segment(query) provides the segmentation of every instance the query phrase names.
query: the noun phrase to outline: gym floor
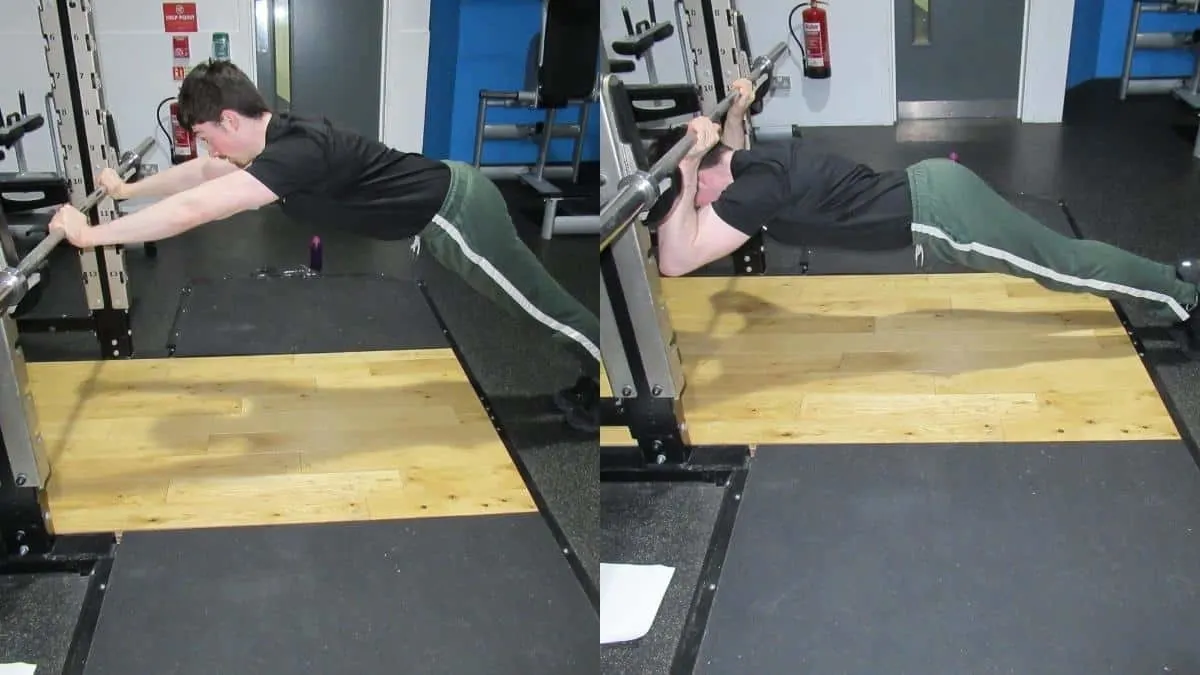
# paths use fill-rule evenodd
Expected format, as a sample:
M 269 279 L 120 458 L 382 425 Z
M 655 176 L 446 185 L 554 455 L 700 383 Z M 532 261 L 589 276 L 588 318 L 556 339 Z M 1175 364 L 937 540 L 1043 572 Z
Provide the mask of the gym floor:
M 1125 453 L 1105 443 L 1088 444 L 1085 455 L 1070 454 L 1083 445 L 1013 444 L 1011 453 L 982 454 L 953 439 L 954 428 L 922 438 L 905 437 L 887 423 L 855 426 L 853 438 L 827 437 L 828 444 L 854 443 L 859 452 L 838 452 L 833 445 L 810 446 L 807 450 L 786 443 L 822 443 L 820 423 L 803 417 L 828 412 L 805 407 L 800 420 L 771 419 L 773 404 L 788 410 L 786 385 L 774 382 L 762 395 L 731 371 L 728 361 L 745 358 L 742 369 L 769 371 L 772 364 L 753 366 L 756 354 L 744 344 L 723 349 L 713 363 L 693 364 L 701 383 L 718 368 L 728 374 L 694 393 L 695 434 L 712 443 L 737 442 L 736 435 L 752 430 L 774 446 L 759 449 L 735 529 L 721 514 L 729 492 L 742 493 L 743 485 L 605 483 L 601 489 L 602 559 L 676 565 L 676 575 L 651 634 L 636 644 L 611 646 L 601 650 L 605 673 L 669 672 L 676 654 L 696 660 L 696 672 L 774 672 L 786 657 L 817 670 L 877 672 L 881 668 L 898 672 L 907 656 L 917 670 L 930 667 L 932 658 L 952 669 L 979 667 L 954 661 L 957 641 L 921 642 L 933 637 L 921 627 L 904 628 L 904 616 L 923 616 L 939 594 L 905 586 L 888 565 L 902 566 L 903 556 L 937 557 L 938 541 L 928 527 L 955 528 L 936 504 L 914 505 L 913 522 L 896 517 L 872 531 L 861 510 L 869 499 L 899 499 L 924 493 L 921 480 L 939 481 L 931 489 L 965 512 L 967 502 L 984 502 L 996 509 L 1008 509 L 1032 531 L 1056 525 L 1035 522 L 1036 508 L 1025 512 L 1004 490 L 1028 493 L 1028 486 L 1006 486 L 1002 477 L 1016 466 L 1030 466 L 1051 493 L 1071 493 L 1074 506 L 1061 506 L 1062 526 L 1088 531 L 1088 523 L 1105 522 L 1154 540 L 1129 546 L 1157 550 L 1154 571 L 1186 560 L 1180 537 L 1164 533 L 1189 527 L 1197 491 L 1197 470 L 1188 455 L 1168 448 L 1178 434 L 1190 441 L 1200 429 L 1200 364 L 1180 359 L 1170 345 L 1160 344 L 1156 325 L 1137 305 L 1120 304 L 1145 347 L 1155 382 L 1138 360 L 1115 314 L 1106 317 L 1106 301 L 1062 297 L 1042 320 L 1041 335 L 1070 335 L 1063 322 L 1085 318 L 1096 325 L 1074 325 L 1069 328 L 1086 334 L 1128 354 L 1104 360 L 1114 393 L 1138 399 L 1137 427 L 1118 428 L 1097 417 L 1094 429 L 1077 422 L 1063 428 L 1077 441 L 1110 434 L 1138 444 L 1136 453 Z M 1094 81 L 1068 92 L 1063 125 L 1027 125 L 989 121 L 913 122 L 893 128 L 804 128 L 806 139 L 880 168 L 900 168 L 920 159 L 958 153 L 960 160 L 1056 230 L 1070 228 L 1057 203 L 1065 203 L 1083 237 L 1103 240 L 1154 259 L 1172 263 L 1180 256 L 1199 255 L 1200 194 L 1195 190 L 1198 163 L 1191 155 L 1197 131 L 1196 115 L 1168 97 L 1146 96 L 1118 102 L 1115 82 Z M 1076 662 L 1063 663 L 1070 635 L 1086 645 L 1085 631 L 1116 626 L 1150 602 L 1175 603 L 1132 577 L 1126 589 L 1138 588 L 1138 601 L 1090 587 L 1082 567 L 1067 589 L 1038 587 L 1029 580 L 1004 580 L 1022 571 L 1005 570 L 984 552 L 1009 547 L 1020 526 L 1002 532 L 996 524 L 976 521 L 976 537 L 997 537 L 979 545 L 980 559 L 963 558 L 954 562 L 995 580 L 985 591 L 1026 601 L 1022 607 L 1048 609 L 1020 620 L 1005 616 L 998 605 L 985 641 L 1037 650 L 1013 637 L 1016 626 L 1063 638 L 1063 654 L 1029 652 L 1026 672 L 1074 672 L 1093 657 L 1075 652 Z M 911 254 L 862 255 L 813 249 L 808 255 L 807 303 L 817 303 L 835 288 L 855 287 L 865 307 L 907 297 L 901 289 L 912 270 Z M 791 316 L 777 311 L 804 312 L 808 322 L 818 310 L 804 305 L 805 300 L 781 295 L 778 286 L 801 272 L 801 251 L 767 243 L 768 276 L 740 286 L 735 316 L 751 322 L 756 312 L 786 324 Z M 1156 495 L 1168 503 L 1153 518 L 1132 505 L 1116 506 L 1081 483 L 1110 473 L 1123 466 L 1132 485 L 1159 485 Z M 688 625 L 695 589 L 714 542 L 728 541 L 734 531 L 708 624 Z M 737 334 L 736 319 L 683 311 L 675 321 L 685 353 L 712 355 L 701 339 L 707 330 L 726 337 Z M 1175 613 L 1155 624 L 1156 632 L 1138 638 L 1163 650 L 1160 666 L 1180 667 L 1180 652 L 1167 653 L 1184 634 L 1170 625 L 1194 626 L 1194 614 Z M 682 307 L 704 307 L 728 280 L 691 280 L 665 284 L 668 297 Z M 786 357 L 764 344 L 769 358 L 839 358 L 840 345 L 826 345 L 823 355 L 799 336 Z M 997 374 L 1046 379 L 1042 356 L 998 366 Z M 941 280 L 954 303 L 977 303 L 970 282 L 961 277 Z M 973 579 L 952 566 L 927 572 L 946 573 L 945 583 L 964 593 L 980 590 Z M 898 658 L 884 665 L 861 641 L 866 634 L 896 641 L 887 656 Z M 938 619 L 951 622 L 936 627 L 970 641 L 968 620 L 942 614 Z M 1018 285 L 1003 294 L 1019 313 L 1020 293 L 1036 297 L 1037 291 Z M 964 468 L 937 454 L 947 448 L 964 462 L 974 462 L 970 476 L 953 473 Z M 1083 613 L 1053 614 L 1045 604 L 1053 596 Z M 728 276 L 732 268 L 720 261 L 696 276 Z M 721 398 L 748 401 L 749 414 L 722 405 Z M 874 275 L 891 274 L 873 290 L 870 277 L 822 277 L 826 275 Z M 1151 569 L 1144 559 L 1124 561 L 1122 569 Z M 621 431 L 606 431 L 601 443 L 621 444 Z M 862 365 L 862 376 L 879 377 L 880 363 Z M 1008 649 L 994 661 L 1005 664 L 1021 656 Z M 1075 551 L 1071 555 L 1111 555 L 1117 559 L 1123 552 Z M 891 559 L 880 558 L 879 541 L 889 542 Z M 1071 467 L 1056 470 L 1038 464 L 1038 448 L 1043 461 Z M 1125 613 L 1096 608 L 1086 603 L 1129 608 Z M 839 618 L 832 602 L 851 602 Z M 892 328 L 880 322 L 873 328 L 878 337 Z M 842 543 L 837 550 L 822 549 L 832 538 Z M 1091 379 L 1096 373 L 1066 373 L 1068 377 Z M 1020 428 L 1032 436 L 1055 429 Z M 1094 596 L 1072 596 L 1082 585 Z M 977 425 L 968 433 L 983 434 L 993 431 Z M 904 377 L 898 365 L 889 375 L 894 379 Z M 705 297 L 698 303 L 687 296 L 697 291 Z M 873 475 L 888 485 L 867 485 Z M 1071 389 L 1060 377 L 1052 387 Z M 780 307 L 764 309 L 764 297 Z M 845 539 L 845 532 L 861 532 L 862 536 Z M 1113 623 L 1098 626 L 1107 612 Z M 978 479 L 994 471 L 994 482 Z M 1045 541 L 1062 536 L 1051 529 Z M 929 471 L 918 478 L 904 472 Z M 905 549 L 904 538 L 920 550 Z M 1031 555 L 1062 552 L 1049 548 Z M 901 462 L 891 452 L 908 453 Z M 1146 664 L 1130 661 L 1133 671 Z M 1046 561 L 1037 573 L 1054 567 Z M 1016 425 L 1002 429 L 1015 435 Z M 764 622 L 777 630 L 762 631 Z M 1025 343 L 1027 352 L 1040 345 Z M 853 423 L 842 419 L 840 430 Z M 916 483 L 916 493 L 904 487 Z
M 594 436 L 570 430 L 554 410 L 549 396 L 578 376 L 570 358 L 548 342 L 530 320 L 510 318 L 426 257 L 414 263 L 409 241 L 380 243 L 347 236 L 330 227 L 297 226 L 270 208 L 204 227 L 159 245 L 155 258 L 134 247 L 127 255 L 136 359 L 117 370 L 83 368 L 71 362 L 96 360 L 98 345 L 89 334 L 27 334 L 22 336 L 50 452 L 59 454 L 59 490 L 51 490 L 51 510 L 61 515 L 63 532 L 213 527 L 212 541 L 126 538 L 123 548 L 140 550 L 141 564 L 153 566 L 163 546 L 197 550 L 193 595 L 208 593 L 204 546 L 238 551 L 238 534 L 226 526 L 367 521 L 400 517 L 428 523 L 441 516 L 524 515 L 534 512 L 534 494 L 545 500 L 547 517 L 561 530 L 584 571 L 575 588 L 598 585 L 598 483 Z M 0 616 L 21 618 L 0 629 L 0 644 L 7 658 L 41 654 L 42 663 L 62 662 L 85 585 L 52 575 L 44 580 L 6 579 Z M 598 312 L 594 237 L 538 238 L 540 200 L 516 180 L 498 180 L 520 234 L 564 287 Z M 529 582 L 561 590 L 571 571 L 555 546 L 536 564 L 502 551 L 539 536 L 536 524 L 514 525 L 520 537 L 494 518 L 495 528 L 469 533 L 470 523 L 423 535 L 432 540 L 468 536 L 528 575 L 561 566 L 562 577 Z M 349 528 L 329 528 L 292 545 L 302 550 L 327 539 L 330 557 L 312 555 L 312 575 L 357 573 L 318 565 L 343 566 L 345 547 L 376 548 L 415 559 L 396 548 L 396 533 L 360 522 Z M 54 253 L 50 282 L 30 318 L 86 313 L 73 251 L 64 245 Z M 244 399 L 282 422 L 244 448 L 238 422 L 224 422 L 233 461 L 221 459 L 213 424 L 232 399 Z M 324 240 L 324 281 L 254 281 L 256 271 L 296 269 L 308 263 L 308 243 L 315 234 Z M 367 485 L 379 464 L 410 466 L 403 501 L 384 485 Z M 456 574 L 435 544 L 416 558 L 435 558 L 409 576 L 419 586 L 424 574 Z M 450 333 L 449 341 L 406 282 L 422 278 L 434 309 Z M 249 541 L 243 567 L 265 571 L 283 561 L 268 559 Z M 297 386 L 311 386 L 309 408 L 268 409 L 295 397 Z M 382 437 L 399 419 L 412 431 L 401 445 Z M 467 378 L 481 390 L 504 436 L 495 433 Z M 121 660 L 109 654 L 86 672 L 119 672 Z M 121 389 L 73 406 L 63 403 L 105 386 Z M 174 357 L 244 355 L 254 361 L 183 359 L 160 365 Z M 320 425 L 349 416 L 355 421 L 352 433 Z M 527 486 L 509 459 L 502 437 L 530 478 Z M 560 658 L 579 659 L 576 649 L 560 639 Z M 266 535 L 286 550 L 289 529 Z M 303 447 L 303 452 L 274 453 L 272 443 Z M 402 413 L 422 398 L 423 417 Z M 468 590 L 467 594 L 492 593 L 502 603 L 505 590 Z M 573 616 L 560 630 L 581 631 Z M 343 405 L 322 418 L 318 407 Z M 457 574 L 485 578 L 479 572 L 460 568 Z M 376 622 L 396 611 L 383 606 Z M 108 643 L 124 641 L 109 628 Z M 583 168 L 592 183 L 598 168 Z M 109 605 L 133 600 L 113 596 Z

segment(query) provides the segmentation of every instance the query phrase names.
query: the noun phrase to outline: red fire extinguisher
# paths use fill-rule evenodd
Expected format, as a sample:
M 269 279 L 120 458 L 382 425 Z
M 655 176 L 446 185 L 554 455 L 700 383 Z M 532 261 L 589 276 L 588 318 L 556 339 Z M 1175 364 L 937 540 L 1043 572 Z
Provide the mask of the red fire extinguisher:
M 172 164 L 179 164 L 194 159 L 198 156 L 196 142 L 191 132 L 180 123 L 178 103 L 171 103 L 170 110 L 172 137 L 172 149 L 171 158 Z
M 829 49 L 829 33 L 826 9 L 821 6 L 823 0 L 811 0 L 794 7 L 793 12 L 801 8 L 805 8 L 801 15 L 804 39 L 802 43 L 793 33 L 793 38 L 802 45 L 804 60 L 804 75 L 811 79 L 826 79 L 831 77 L 831 65 Z

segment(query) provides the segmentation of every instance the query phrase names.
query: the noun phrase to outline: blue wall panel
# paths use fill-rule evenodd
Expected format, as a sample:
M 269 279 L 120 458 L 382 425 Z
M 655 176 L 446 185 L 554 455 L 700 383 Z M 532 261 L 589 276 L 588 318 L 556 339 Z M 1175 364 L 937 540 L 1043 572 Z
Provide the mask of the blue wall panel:
M 1126 45 L 1132 17 L 1133 0 L 1076 0 L 1068 75 L 1068 87 L 1096 78 L 1119 78 L 1122 72 Z M 1133 77 L 1186 77 L 1191 75 L 1195 66 L 1195 57 L 1189 49 L 1164 51 L 1141 51 L 1135 54 L 1132 70 Z M 1140 24 L 1142 32 L 1186 32 L 1200 28 L 1200 16 L 1193 14 L 1145 14 Z
M 434 10 L 431 14 L 431 56 L 430 77 L 430 94 L 427 112 L 427 151 L 430 155 L 463 161 L 473 160 L 479 90 L 517 90 L 525 88 L 530 41 L 541 28 L 542 0 L 433 0 Z M 482 164 L 531 164 L 537 160 L 538 147 L 535 141 L 485 141 Z M 529 123 L 543 120 L 545 113 L 539 110 L 494 108 L 488 110 L 487 123 Z M 592 103 L 584 150 L 584 161 L 595 161 L 598 157 L 599 134 L 598 105 Z M 552 142 L 549 161 L 553 163 L 570 162 L 574 139 L 562 139 Z M 578 108 L 559 111 L 558 122 L 578 122 Z M 452 58 L 441 58 L 442 53 L 453 54 Z
M 1105 0 L 1075 0 L 1075 4 L 1067 78 L 1067 87 L 1069 88 L 1096 77 L 1097 60 L 1100 47 L 1100 31 L 1104 14 Z

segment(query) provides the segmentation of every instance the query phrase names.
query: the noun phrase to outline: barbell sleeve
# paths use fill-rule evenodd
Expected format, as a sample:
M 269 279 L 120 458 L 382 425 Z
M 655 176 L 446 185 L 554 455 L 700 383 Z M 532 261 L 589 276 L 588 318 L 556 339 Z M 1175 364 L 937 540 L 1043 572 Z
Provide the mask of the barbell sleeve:
M 63 240 L 64 236 L 60 229 L 51 232 L 30 251 L 17 265 L 16 273 L 25 279 L 38 267 L 42 264 L 52 250 Z M 124 154 L 115 170 L 125 180 L 140 164 L 142 160 L 154 145 L 154 137 L 147 137 L 132 150 Z M 108 193 L 100 186 L 90 194 L 78 208 L 83 214 L 91 211 Z M 0 301 L 4 300 L 8 294 L 0 287 Z
M 619 192 L 602 208 L 600 215 L 600 250 L 604 251 L 622 234 L 646 206 L 651 205 L 661 197 L 660 183 L 671 175 L 696 142 L 696 136 L 690 131 L 657 160 L 649 170 L 628 175 L 621 180 Z M 789 51 L 787 42 L 780 42 L 765 53 L 754 60 L 748 79 L 757 87 L 764 76 L 769 76 L 777 64 Z M 708 117 L 714 121 L 720 121 L 728 111 L 736 98 L 736 92 L 732 92 L 717 104 Z

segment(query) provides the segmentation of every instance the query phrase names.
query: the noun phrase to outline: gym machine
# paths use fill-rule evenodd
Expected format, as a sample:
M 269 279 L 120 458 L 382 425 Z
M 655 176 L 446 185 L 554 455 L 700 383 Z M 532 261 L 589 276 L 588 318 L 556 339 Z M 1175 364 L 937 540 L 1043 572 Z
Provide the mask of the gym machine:
M 602 425 L 628 427 L 647 465 L 687 463 L 692 451 L 681 401 L 685 385 L 682 364 L 675 336 L 661 291 L 661 281 L 650 243 L 650 232 L 640 219 L 662 194 L 662 186 L 697 140 L 690 132 L 650 167 L 625 86 L 616 75 L 605 75 L 601 91 L 601 170 L 620 179 L 603 191 L 600 224 L 601 306 L 601 354 L 614 398 L 603 401 Z M 788 51 L 787 42 L 781 42 L 754 62 L 747 77 L 758 86 L 760 82 L 770 82 L 775 67 Z M 720 122 L 734 101 L 729 94 L 713 105 L 709 117 Z
M 107 111 L 102 90 L 96 39 L 93 27 L 92 3 L 69 0 L 39 0 L 38 9 L 41 27 L 45 40 L 45 56 L 51 83 L 47 124 L 52 130 L 56 155 L 61 152 L 61 177 L 56 182 L 66 182 L 66 192 L 56 188 L 56 199 L 82 204 L 94 188 L 94 178 L 102 168 L 116 164 L 118 151 L 112 120 Z M 106 246 L 78 251 L 84 291 L 89 312 L 88 316 L 47 319 L 22 319 L 21 332 L 91 332 L 96 336 L 102 358 L 129 357 L 133 349 L 127 277 L 123 246 Z M 114 201 L 102 196 L 92 213 L 93 225 L 108 222 L 118 216 Z
M 18 167 L 17 173 L 0 173 L 0 211 L 6 213 L 19 212 L 65 201 L 66 182 L 57 183 L 47 180 L 43 174 L 31 174 L 28 170 L 23 148 L 24 136 L 37 132 L 44 126 L 46 118 L 39 114 L 30 115 L 26 114 L 24 92 L 19 93 L 21 113 L 14 113 L 0 120 L 0 160 L 5 160 L 8 150 L 15 151 Z M 12 233 L 14 228 L 6 222 L 6 226 L 0 230 L 0 251 L 9 263 L 18 259 Z M 40 194 L 43 198 L 18 200 L 7 198 L 8 194 Z M 61 198 L 56 202 L 50 200 L 56 196 Z
M 599 83 L 599 57 L 601 52 L 598 14 L 594 6 L 578 0 L 545 0 L 543 4 L 542 26 L 530 44 L 530 66 L 525 89 L 521 91 L 483 90 L 479 92 L 473 162 L 475 168 L 482 168 L 483 141 L 491 139 L 540 138 L 538 158 L 532 169 L 518 175 L 520 181 L 540 194 L 543 202 L 541 237 L 548 240 L 555 234 L 594 234 L 597 229 L 594 194 L 588 190 L 572 194 L 548 181 L 545 177 L 550 146 L 554 138 L 574 137 L 571 182 L 578 183 L 584 143 L 592 105 L 596 100 Z M 494 107 L 538 109 L 544 111 L 544 121 L 536 124 L 487 124 L 488 110 Z M 579 106 L 579 123 L 570 125 L 556 124 L 557 112 L 571 106 Z M 583 213 L 561 214 L 563 207 Z
M 683 116 L 692 117 L 702 111 L 700 99 L 692 82 L 690 69 L 684 68 L 689 77 L 687 84 L 663 84 L 659 82 L 653 56 L 654 46 L 674 36 L 676 32 L 674 23 L 657 21 L 652 0 L 647 0 L 649 21 L 634 23 L 627 8 L 622 8 L 628 36 L 612 41 L 611 47 L 614 54 L 632 59 L 608 59 L 609 71 L 615 73 L 635 72 L 639 61 L 646 66 L 648 83 L 639 85 L 625 82 L 627 93 L 634 105 L 634 113 L 643 138 L 652 139 L 670 128 L 672 119 Z M 684 64 L 691 60 L 684 47 Z M 680 45 L 685 44 L 681 36 Z M 682 4 L 676 4 L 677 11 Z
M 0 208 L 0 234 L 5 256 L 5 268 L 0 274 L 0 451 L 0 563 L 86 557 L 85 545 L 75 538 L 58 548 L 45 498 L 50 469 L 31 394 L 18 332 L 27 332 L 26 323 L 19 324 L 9 313 L 29 292 L 34 274 L 62 239 L 61 233 L 50 233 L 19 261 L 9 238 L 7 219 Z M 40 0 L 39 8 L 57 121 L 29 114 L 0 130 L 0 146 L 11 148 L 45 124 L 57 124 L 69 199 L 96 224 L 112 220 L 116 211 L 112 199 L 94 185 L 94 176 L 110 166 L 125 178 L 132 175 L 155 143 L 150 137 L 118 159 L 102 98 L 90 5 L 72 0 Z M 95 331 L 104 357 L 130 356 L 132 348 L 123 254 L 120 248 L 108 247 L 79 251 L 86 295 L 92 313 L 89 320 L 78 320 L 78 328 Z M 49 322 L 45 330 L 63 329 Z
M 10 172 L 0 173 L 0 206 L 9 214 L 42 208 L 63 203 L 69 199 L 69 185 L 64 173 L 61 156 L 58 150 L 61 146 L 55 125 L 50 123 L 47 127 L 50 136 L 56 168 L 55 172 L 29 172 L 22 139 L 17 139 L 12 147 L 18 168 L 15 173 Z M 9 114 L 2 123 L 12 127 L 19 121 L 36 119 L 38 127 L 44 126 L 46 121 L 54 119 L 54 93 L 47 93 L 44 98 L 45 116 L 28 114 L 25 92 L 18 91 L 18 112 Z M 40 195 L 38 199 L 17 200 L 9 198 L 9 194 Z
M 1138 51 L 1189 50 L 1195 52 L 1200 46 L 1200 30 L 1187 29 L 1157 30 L 1142 23 L 1143 17 L 1150 15 L 1197 15 L 1200 11 L 1200 0 L 1174 0 L 1152 1 L 1136 0 L 1130 4 L 1131 14 L 1123 57 L 1122 71 L 1119 80 L 1118 99 L 1124 101 L 1130 95 L 1172 93 L 1194 106 L 1200 93 L 1200 58 L 1192 78 L 1174 77 L 1138 77 L 1133 74 L 1133 61 Z M 1150 23 L 1164 24 L 1151 18 Z
M 52 231 L 14 267 L 10 266 L 0 271 L 0 310 L 6 310 L 18 304 L 29 290 L 31 274 L 44 264 L 51 251 L 65 238 L 61 231 Z M 123 179 L 129 178 L 140 164 L 142 159 L 154 146 L 153 137 L 147 137 L 135 150 L 124 153 L 116 170 Z M 84 199 L 78 210 L 85 214 L 89 213 L 103 200 L 107 198 L 107 192 L 102 188 L 97 188 Z
M 1124 101 L 1129 95 L 1164 93 L 1170 92 L 1174 97 L 1194 110 L 1200 110 L 1200 29 L 1174 30 L 1156 30 L 1142 23 L 1143 16 L 1152 15 L 1189 15 L 1193 17 L 1200 15 L 1200 0 L 1166 0 L 1160 1 L 1136 0 L 1130 4 L 1132 13 L 1125 45 L 1122 73 L 1119 80 L 1119 100 Z M 1133 64 L 1136 53 L 1141 50 L 1154 51 L 1172 50 L 1192 52 L 1194 61 L 1193 72 L 1190 77 L 1136 77 L 1133 73 Z M 1193 157 L 1200 158 L 1200 132 L 1193 143 Z M 1162 23 L 1151 18 L 1150 23 Z
M 621 59 L 610 63 L 610 70 L 617 73 L 632 72 L 636 69 L 637 60 L 643 62 L 647 70 L 648 82 L 652 84 L 659 84 L 652 51 L 655 45 L 668 39 L 674 35 L 676 29 L 671 22 L 657 22 L 653 0 L 647 0 L 648 12 L 648 21 L 637 22 L 636 26 L 627 7 L 622 9 L 626 27 L 626 37 L 612 42 L 613 53 L 625 57 L 632 57 L 632 61 Z
M 679 0 L 686 25 L 686 46 L 692 57 L 695 85 L 699 92 L 701 110 L 711 110 L 723 99 L 731 84 L 749 70 L 750 43 L 744 17 L 734 6 L 734 0 Z M 751 237 L 746 243 L 731 255 L 735 275 L 761 274 L 765 272 L 766 264 L 764 228 Z M 772 77 L 767 77 L 757 85 L 757 94 L 750 110 L 751 115 L 761 112 L 765 97 L 772 85 Z M 754 138 L 752 125 L 746 124 L 747 148 Z
M 751 51 L 744 17 L 734 8 L 733 0 L 676 0 L 676 19 L 681 27 L 679 35 L 689 82 L 683 84 L 625 84 L 624 88 L 633 108 L 633 115 L 643 138 L 652 139 L 682 116 L 690 118 L 697 114 L 713 110 L 733 82 L 748 71 Z M 764 231 L 759 231 L 730 256 L 735 276 L 764 274 L 766 267 Z M 650 40 L 665 33 L 651 25 L 643 31 L 644 36 L 640 43 L 614 42 L 614 52 L 647 53 L 653 44 Z M 749 111 L 753 116 L 761 112 L 766 94 L 770 91 L 772 82 L 768 77 L 757 88 L 757 96 Z M 753 126 L 747 125 L 746 148 L 754 141 Z
M 45 489 L 50 473 L 27 376 L 25 359 L 19 342 L 17 323 L 8 310 L 17 305 L 29 290 L 33 273 L 44 264 L 48 255 L 64 238 L 60 231 L 51 232 L 24 257 L 17 261 L 4 211 L 0 208 L 0 237 L 8 264 L 0 273 L 0 443 L 3 451 L 0 455 L 0 561 L 47 554 L 53 545 L 52 529 L 45 503 Z M 12 148 L 25 135 L 41 127 L 44 118 L 37 114 L 0 129 L 0 148 Z M 142 159 L 154 146 L 153 138 L 147 138 L 133 151 L 125 153 L 115 170 L 126 179 L 139 167 Z M 108 198 L 100 187 L 78 203 L 79 210 L 88 214 Z

